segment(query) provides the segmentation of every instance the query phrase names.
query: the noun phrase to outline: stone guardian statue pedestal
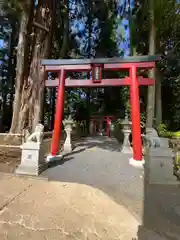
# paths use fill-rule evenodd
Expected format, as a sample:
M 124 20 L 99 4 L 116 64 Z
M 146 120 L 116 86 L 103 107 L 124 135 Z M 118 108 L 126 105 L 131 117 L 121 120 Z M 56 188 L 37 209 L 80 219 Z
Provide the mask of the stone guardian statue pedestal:
M 15 172 L 18 174 L 27 175 L 31 175 L 38 176 L 46 167 L 44 156 L 43 142 L 43 138 L 44 126 L 40 124 L 38 124 L 35 129 L 35 132 L 28 136 L 26 136 L 26 140 L 21 146 L 22 151 L 21 158 L 21 162 Z

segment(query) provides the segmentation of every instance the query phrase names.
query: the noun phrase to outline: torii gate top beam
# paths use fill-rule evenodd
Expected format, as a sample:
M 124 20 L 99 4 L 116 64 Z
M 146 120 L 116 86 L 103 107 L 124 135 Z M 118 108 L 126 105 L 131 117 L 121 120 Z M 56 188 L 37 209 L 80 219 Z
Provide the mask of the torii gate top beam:
M 119 63 L 117 64 L 126 63 L 132 63 L 151 62 L 155 62 L 159 60 L 160 60 L 160 55 L 148 55 L 146 56 L 135 56 L 123 58 L 116 58 L 118 57 L 110 58 L 104 58 L 86 59 L 45 59 L 41 60 L 41 65 L 57 66 L 58 65 L 76 65 L 95 64 L 112 64 Z
M 139 56 L 123 58 L 108 58 L 86 59 L 47 59 L 41 60 L 41 65 L 44 66 L 46 72 L 50 71 L 53 72 L 58 72 L 62 70 L 69 71 L 85 71 L 89 72 L 92 71 L 94 77 L 97 73 L 97 69 L 99 69 L 99 77 L 92 79 L 94 80 L 88 79 L 66 79 L 65 84 L 66 87 L 99 87 L 112 86 L 131 85 L 131 80 L 128 76 L 123 79 L 103 79 L 102 74 L 102 70 L 115 70 L 117 71 L 123 69 L 129 70 L 133 65 L 137 68 L 144 68 L 149 69 L 155 67 L 155 61 L 158 61 L 160 58 L 160 56 L 156 55 L 154 56 Z M 59 84 L 59 78 L 54 80 L 45 80 L 45 87 L 57 87 Z M 139 85 L 154 85 L 154 80 L 152 79 L 139 78 Z
M 129 69 L 132 65 L 132 64 L 136 66 L 138 68 L 154 68 L 155 66 L 155 62 L 159 60 L 160 60 L 160 55 L 151 55 L 149 56 L 136 56 L 124 58 L 116 58 L 118 57 L 110 58 L 105 58 L 85 59 L 45 59 L 41 60 L 41 65 L 45 67 L 45 71 L 57 71 L 63 69 L 67 71 L 91 71 L 93 65 L 99 65 L 103 66 L 103 69 L 108 70 Z

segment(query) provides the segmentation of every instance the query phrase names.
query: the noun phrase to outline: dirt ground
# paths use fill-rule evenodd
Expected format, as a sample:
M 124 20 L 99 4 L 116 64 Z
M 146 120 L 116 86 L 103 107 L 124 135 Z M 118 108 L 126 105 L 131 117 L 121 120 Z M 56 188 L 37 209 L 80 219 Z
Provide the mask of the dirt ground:
M 20 163 L 21 154 L 21 150 L 19 146 L 21 145 L 22 140 L 17 138 L 13 140 L 12 139 L 6 140 L 5 136 L 0 136 L 0 172 L 11 173 L 13 173 L 17 167 Z M 46 155 L 50 150 L 50 148 L 51 138 L 47 139 L 45 139 L 43 145 Z M 18 146 L 17 148 L 15 147 L 11 147 L 11 145 L 14 146 Z M 6 147 L 1 146 L 3 145 L 6 145 Z
M 123 204 L 119 204 L 107 194 L 101 190 L 90 186 L 76 183 L 50 182 L 44 179 L 40 179 L 28 177 L 17 177 L 12 175 L 0 173 L 1 186 L 0 191 L 0 239 L 3 240 L 51 240 L 81 240 L 85 239 L 96 240 L 113 240 L 130 240 L 135 239 L 140 223 L 128 210 Z M 145 237 L 144 239 L 149 239 Z
M 9 173 L 13 173 L 17 167 L 20 163 L 21 154 L 21 150 L 19 146 L 21 145 L 22 141 L 22 139 L 18 138 L 12 139 L 8 139 L 7 141 L 6 136 L 4 136 L 0 135 L 0 172 Z M 43 144 L 45 156 L 46 156 L 49 154 L 51 146 L 52 136 L 47 136 L 49 137 L 45 137 L 44 140 Z M 83 138 L 75 136 L 73 136 L 73 143 L 81 142 L 80 141 L 84 139 Z M 60 148 L 62 149 L 63 147 L 64 140 L 64 136 L 62 136 L 61 139 L 62 139 Z M 11 147 L 11 145 L 18 146 L 17 148 L 13 147 Z M 2 145 L 6 145 L 6 147 L 2 147 Z
M 6 136 L 4 135 L 0 135 L 0 172 L 3 172 L 10 173 L 14 172 L 14 170 L 18 165 L 20 161 L 20 148 L 14 148 L 10 145 L 16 146 L 20 146 L 22 141 L 19 137 L 15 139 L 6 139 Z M 7 146 L 5 147 L 1 146 L 3 145 Z

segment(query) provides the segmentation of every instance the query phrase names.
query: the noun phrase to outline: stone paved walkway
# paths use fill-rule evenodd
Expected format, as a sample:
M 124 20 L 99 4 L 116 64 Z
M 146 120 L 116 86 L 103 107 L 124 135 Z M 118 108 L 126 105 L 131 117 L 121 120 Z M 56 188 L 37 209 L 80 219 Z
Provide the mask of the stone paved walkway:
M 43 173 L 43 176 L 47 177 L 51 181 L 69 182 L 88 185 L 93 187 L 102 191 L 120 204 L 125 204 L 128 209 L 134 211 L 133 213 L 140 221 L 141 217 L 141 209 L 142 211 L 141 202 L 138 200 L 143 198 L 143 189 L 142 170 L 135 168 L 129 165 L 129 161 L 130 155 L 121 154 L 120 150 L 120 146 L 115 139 L 111 139 L 104 137 L 97 137 L 95 138 L 88 138 L 82 143 L 77 146 L 72 154 L 65 156 L 64 160 L 60 162 L 58 166 L 53 166 Z M 120 196 L 127 196 L 127 200 L 126 200 Z M 132 205 L 137 205 L 136 209 L 135 207 L 131 208 Z
M 180 230 L 179 226 L 180 220 L 180 191 L 179 193 L 180 186 L 170 172 L 168 178 L 163 174 L 167 173 L 167 169 L 162 171 L 156 165 L 156 169 L 151 170 L 151 175 L 156 177 L 156 184 L 151 184 L 144 180 L 144 171 L 133 167 L 129 165 L 129 160 L 130 156 L 120 153 L 119 144 L 114 140 L 102 137 L 96 137 L 87 139 L 75 149 L 74 153 L 65 157 L 64 161 L 58 166 L 53 167 L 47 170 L 44 175 L 48 177 L 50 180 L 64 182 L 71 182 L 91 186 L 102 191 L 117 203 L 126 207 L 131 214 L 140 222 L 143 220 L 143 224 L 145 228 L 152 229 L 168 239 L 180 239 Z M 148 176 L 147 169 L 145 169 L 145 177 L 147 180 Z M 171 167 L 169 164 L 169 169 L 171 172 Z M 142 235 L 139 239 L 143 239 Z

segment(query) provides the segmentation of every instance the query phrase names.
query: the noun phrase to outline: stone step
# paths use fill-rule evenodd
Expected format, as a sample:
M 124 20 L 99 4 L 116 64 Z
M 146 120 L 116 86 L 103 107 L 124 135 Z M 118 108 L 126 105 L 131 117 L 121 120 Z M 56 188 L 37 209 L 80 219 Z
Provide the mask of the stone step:
M 178 184 L 176 177 L 173 174 L 173 161 L 171 157 L 164 157 L 160 156 L 160 157 L 149 156 L 147 167 L 148 167 L 149 177 L 148 175 L 151 184 Z
M 163 147 L 159 147 L 157 148 L 151 148 L 149 151 L 150 156 L 157 157 L 166 157 L 173 158 L 174 154 L 172 150 L 172 149 Z
M 160 138 L 160 147 L 163 148 L 169 148 L 169 139 L 167 138 Z
M 141 239 L 144 240 L 142 239 L 149 240 L 167 240 L 165 237 L 161 236 L 153 231 L 153 230 L 148 229 L 144 227 L 140 226 L 139 228 L 138 235 L 138 239 L 141 240 Z

